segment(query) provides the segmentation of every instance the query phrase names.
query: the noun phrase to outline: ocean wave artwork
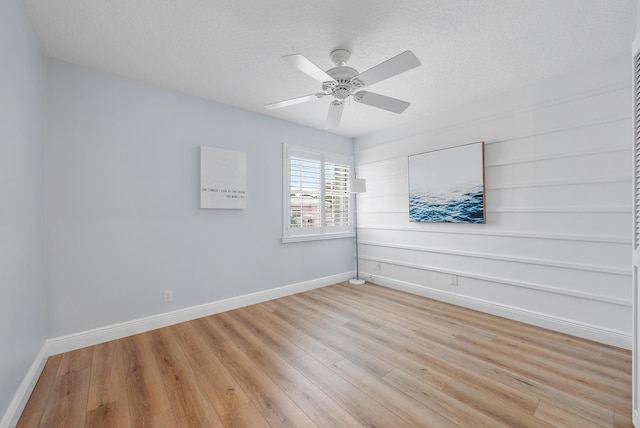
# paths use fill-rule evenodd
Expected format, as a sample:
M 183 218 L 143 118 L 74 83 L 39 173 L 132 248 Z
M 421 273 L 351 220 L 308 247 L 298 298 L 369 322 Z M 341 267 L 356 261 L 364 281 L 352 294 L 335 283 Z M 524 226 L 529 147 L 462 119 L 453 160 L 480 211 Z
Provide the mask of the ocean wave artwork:
M 484 142 L 480 142 L 436 150 L 409 156 L 409 221 L 414 222 L 445 223 L 486 223 L 485 215 L 484 158 Z
M 484 194 L 482 186 L 477 186 L 473 188 L 459 189 L 435 194 L 415 193 L 410 194 L 409 199 L 409 213 L 410 221 L 415 222 L 440 222 L 463 223 L 484 223 Z

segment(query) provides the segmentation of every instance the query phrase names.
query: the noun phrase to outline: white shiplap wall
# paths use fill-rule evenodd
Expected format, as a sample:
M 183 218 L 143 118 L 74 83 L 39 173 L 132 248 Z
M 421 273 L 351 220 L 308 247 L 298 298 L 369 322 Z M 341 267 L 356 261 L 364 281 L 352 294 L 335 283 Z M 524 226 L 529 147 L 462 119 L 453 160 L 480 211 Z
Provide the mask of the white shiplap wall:
M 570 75 L 558 77 L 389 132 L 356 139 L 356 170 L 359 177 L 367 179 L 367 192 L 358 196 L 358 212 L 360 267 L 362 277 L 368 278 L 379 263 L 373 282 L 622 347 L 631 347 L 631 127 L 630 74 L 626 58 L 619 58 Z M 408 218 L 408 155 L 477 141 L 485 141 L 485 165 L 487 224 L 479 225 L 409 223 Z

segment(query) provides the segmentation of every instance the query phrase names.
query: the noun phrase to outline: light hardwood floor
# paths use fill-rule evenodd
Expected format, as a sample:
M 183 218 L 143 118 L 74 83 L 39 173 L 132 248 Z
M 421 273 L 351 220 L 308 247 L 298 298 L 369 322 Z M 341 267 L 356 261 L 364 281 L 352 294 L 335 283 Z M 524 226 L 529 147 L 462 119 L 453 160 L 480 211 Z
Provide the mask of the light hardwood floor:
M 631 356 L 630 352 L 370 284 L 361 287 L 339 284 L 59 355 L 50 358 L 17 426 L 96 427 L 353 427 L 515 427 L 520 426 L 631 427 Z

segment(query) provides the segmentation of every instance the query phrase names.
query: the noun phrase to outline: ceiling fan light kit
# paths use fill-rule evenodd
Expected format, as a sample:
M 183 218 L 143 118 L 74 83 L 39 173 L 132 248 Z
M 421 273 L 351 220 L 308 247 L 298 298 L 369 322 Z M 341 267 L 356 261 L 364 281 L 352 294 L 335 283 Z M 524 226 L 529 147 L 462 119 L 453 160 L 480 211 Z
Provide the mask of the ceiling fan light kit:
M 343 49 L 337 49 L 330 52 L 330 57 L 335 66 L 325 72 L 303 55 L 299 54 L 287 55 L 281 58 L 309 76 L 322 83 L 322 92 L 308 95 L 265 105 L 267 109 L 273 109 L 285 107 L 327 96 L 332 96 L 333 100 L 330 104 L 326 122 L 325 129 L 335 128 L 339 126 L 344 107 L 344 101 L 350 96 L 357 102 L 398 114 L 401 114 L 411 103 L 383 95 L 361 90 L 365 87 L 379 82 L 419 66 L 421 63 L 411 51 L 406 51 L 362 73 L 353 68 L 346 65 L 351 56 L 350 51 Z

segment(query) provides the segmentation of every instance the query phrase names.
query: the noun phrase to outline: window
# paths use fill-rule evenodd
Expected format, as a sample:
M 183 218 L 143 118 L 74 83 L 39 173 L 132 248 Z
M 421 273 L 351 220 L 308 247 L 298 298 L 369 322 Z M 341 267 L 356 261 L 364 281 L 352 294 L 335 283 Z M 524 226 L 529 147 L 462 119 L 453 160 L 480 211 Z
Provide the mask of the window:
M 336 238 L 352 236 L 351 213 L 352 197 L 347 191 L 347 185 L 352 167 L 352 161 L 350 157 L 321 152 L 290 146 L 284 146 L 284 231 L 283 242 L 293 242 L 303 240 Z

